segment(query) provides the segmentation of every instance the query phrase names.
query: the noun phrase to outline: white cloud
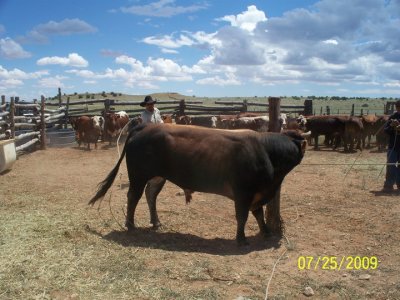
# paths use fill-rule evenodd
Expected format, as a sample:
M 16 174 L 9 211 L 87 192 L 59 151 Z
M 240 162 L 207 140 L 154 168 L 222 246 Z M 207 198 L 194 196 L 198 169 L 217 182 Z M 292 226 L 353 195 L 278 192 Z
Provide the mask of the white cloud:
M 175 50 L 163 48 L 161 48 L 161 52 L 167 54 L 178 54 L 179 52 Z
M 142 41 L 147 44 L 154 45 L 165 48 L 179 48 L 183 46 L 190 46 L 195 44 L 195 42 L 190 38 L 182 34 L 181 34 L 179 38 L 178 39 L 174 39 L 172 35 L 165 35 L 161 37 L 156 37 L 152 36 L 144 38 Z
M 322 42 L 326 44 L 338 45 L 338 41 L 333 39 L 329 39 L 324 41 Z
M 84 83 L 87 84 L 94 85 L 98 83 L 97 81 L 93 80 L 85 80 Z
M 234 27 L 222 28 L 215 37 L 220 42 L 212 47 L 212 52 L 214 56 L 214 61 L 216 64 L 227 65 L 263 65 L 266 61 L 265 54 L 265 48 L 263 45 L 256 42 L 251 35 L 244 31 Z
M 58 65 L 76 67 L 87 67 L 89 64 L 85 59 L 78 54 L 76 53 L 71 53 L 66 57 L 58 57 L 60 56 L 46 57 L 42 58 L 37 61 L 37 64 L 42 66 L 45 65 Z
M 4 58 L 9 59 L 26 58 L 31 57 L 31 54 L 23 49 L 19 44 L 10 38 L 6 38 L 4 39 L 0 39 L 0 56 Z
M 64 88 L 65 86 L 62 81 L 66 77 L 58 76 L 54 76 L 56 77 L 52 77 L 44 78 L 39 80 L 38 83 L 40 87 L 57 89 L 58 88 Z
M 396 81 L 394 82 L 388 82 L 384 84 L 384 87 L 391 87 L 400 88 L 400 81 Z
M 11 78 L 9 79 L 1 80 L 0 82 L 0 86 L 5 86 L 3 87 L 11 88 L 24 85 L 23 84 L 23 81 L 21 80 Z
M 252 5 L 247 7 L 247 11 L 244 12 L 235 16 L 236 15 L 228 15 L 218 19 L 216 20 L 220 20 L 230 22 L 231 26 L 236 27 L 238 27 L 249 32 L 253 32 L 259 22 L 263 22 L 267 21 L 266 14 L 262 11 L 258 10 L 256 6 Z
M 154 59 L 150 57 L 147 61 L 146 65 L 142 62 L 132 57 L 122 55 L 115 59 L 115 64 L 123 64 L 129 66 L 129 69 L 122 68 L 116 69 L 107 68 L 104 72 L 100 72 L 96 73 L 89 70 L 84 70 L 72 69 L 65 72 L 88 79 L 97 80 L 108 79 L 121 82 L 128 87 L 138 87 L 146 89 L 156 89 L 160 88 L 154 83 L 159 82 L 176 81 L 178 82 L 192 80 L 191 74 L 198 74 L 204 72 L 198 67 L 190 68 L 186 66 L 181 67 L 181 66 L 172 60 L 161 58 Z
M 0 90 L 5 91 L 9 95 L 19 95 L 16 91 L 10 89 L 25 87 L 27 80 L 36 80 L 48 75 L 48 71 L 41 71 L 28 73 L 16 68 L 9 70 L 0 65 Z
M 197 84 L 203 85 L 207 85 L 226 86 L 236 86 L 241 85 L 241 82 L 232 74 L 227 74 L 227 78 L 226 79 L 219 77 L 221 76 L 216 76 L 204 78 L 196 81 Z
M 128 13 L 136 15 L 158 17 L 170 17 L 181 14 L 192 13 L 207 8 L 207 4 L 197 4 L 186 6 L 178 6 L 174 4 L 176 0 L 161 0 L 157 2 L 152 2 L 148 4 L 144 5 L 136 5 L 128 7 L 120 7 L 121 12 Z
M 157 58 L 159 59 L 154 59 L 150 57 L 147 62 L 149 66 L 152 70 L 151 74 L 153 75 L 151 76 L 162 77 L 172 78 L 175 80 L 183 81 L 190 80 L 192 79 L 190 75 L 186 74 L 178 64 L 173 61 L 169 59 Z
M 74 19 L 65 19 L 59 22 L 54 21 L 50 21 L 47 23 L 38 25 L 35 27 L 28 33 L 24 36 L 19 38 L 21 41 L 26 42 L 47 43 L 49 36 L 65 35 L 82 34 L 93 33 L 97 31 L 95 27 L 82 20 L 76 18 Z
M 13 70 L 8 70 L 2 66 L 0 64 L 0 78 L 7 79 L 27 80 L 28 79 L 36 79 L 40 78 L 49 74 L 48 71 L 39 71 L 35 72 L 27 73 L 19 69 L 14 68 Z

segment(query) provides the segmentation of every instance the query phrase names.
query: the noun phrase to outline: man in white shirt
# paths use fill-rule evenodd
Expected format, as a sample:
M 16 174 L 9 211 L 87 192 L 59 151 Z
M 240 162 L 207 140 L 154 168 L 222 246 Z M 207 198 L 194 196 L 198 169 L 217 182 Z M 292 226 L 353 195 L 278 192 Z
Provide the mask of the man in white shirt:
M 146 124 L 147 123 L 164 123 L 161 117 L 160 111 L 154 106 L 156 102 L 149 94 L 148 96 L 146 96 L 144 100 L 140 105 L 140 106 L 145 107 L 145 109 L 142 113 L 141 115 L 142 123 Z

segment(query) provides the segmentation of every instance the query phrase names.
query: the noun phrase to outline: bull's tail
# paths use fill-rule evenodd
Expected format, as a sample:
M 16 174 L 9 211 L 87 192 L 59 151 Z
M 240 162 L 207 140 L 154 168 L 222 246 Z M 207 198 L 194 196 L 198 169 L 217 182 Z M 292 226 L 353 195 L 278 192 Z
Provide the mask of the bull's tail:
M 136 128 L 131 130 L 125 142 L 125 144 L 123 150 L 117 163 L 107 176 L 103 181 L 99 183 L 97 192 L 96 193 L 94 197 L 90 200 L 88 204 L 92 205 L 100 199 L 104 197 L 107 192 L 112 185 L 114 181 L 116 176 L 117 176 L 120 165 L 126 153 L 126 150 L 128 142 L 130 138 L 136 131 L 142 129 L 137 127 L 139 127 L 138 125 Z M 142 127 L 144 126 L 139 126 Z
M 117 176 L 120 165 L 125 155 L 126 149 L 126 143 L 125 146 L 119 159 L 116 165 L 115 166 L 103 181 L 99 183 L 97 192 L 96 193 L 94 197 L 90 200 L 88 204 L 92 205 L 100 199 L 104 197 L 107 192 L 112 185 L 114 181 L 116 176 Z

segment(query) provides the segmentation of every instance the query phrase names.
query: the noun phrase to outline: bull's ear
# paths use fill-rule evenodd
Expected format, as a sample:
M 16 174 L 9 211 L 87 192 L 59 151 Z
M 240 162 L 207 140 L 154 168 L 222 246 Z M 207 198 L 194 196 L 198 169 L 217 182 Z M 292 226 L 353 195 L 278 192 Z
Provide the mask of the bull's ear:
M 304 155 L 306 150 L 307 142 L 306 140 L 302 140 L 301 143 L 301 150 L 303 155 Z

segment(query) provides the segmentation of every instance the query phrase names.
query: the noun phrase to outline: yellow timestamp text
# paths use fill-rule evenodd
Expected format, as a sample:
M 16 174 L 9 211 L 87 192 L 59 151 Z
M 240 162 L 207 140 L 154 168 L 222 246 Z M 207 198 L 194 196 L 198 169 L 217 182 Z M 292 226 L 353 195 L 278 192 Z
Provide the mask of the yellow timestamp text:
M 373 270 L 378 268 L 378 258 L 375 256 L 315 256 L 299 256 L 297 260 L 297 265 L 299 270 L 338 270 L 336 271 L 345 270 Z

